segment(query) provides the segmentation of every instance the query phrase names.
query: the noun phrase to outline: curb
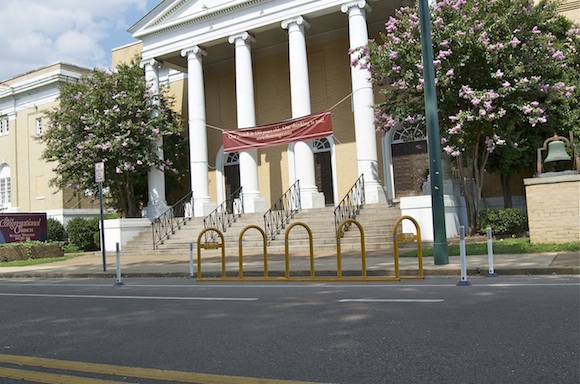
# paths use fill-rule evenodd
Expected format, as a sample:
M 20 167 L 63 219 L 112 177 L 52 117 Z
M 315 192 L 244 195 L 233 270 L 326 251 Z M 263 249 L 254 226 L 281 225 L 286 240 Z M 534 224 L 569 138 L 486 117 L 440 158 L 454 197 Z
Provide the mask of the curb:
M 0 279 L 61 278 L 68 278 L 87 279 L 91 278 L 108 279 L 113 279 L 117 277 L 116 273 L 110 272 L 77 273 L 41 272 L 10 272 L 0 273 Z M 539 267 L 537 268 L 494 268 L 495 273 L 500 276 L 519 275 L 580 275 L 580 267 Z M 197 272 L 192 276 L 186 272 L 130 272 L 121 274 L 121 278 L 184 278 L 197 279 Z M 424 270 L 424 277 L 436 276 L 461 277 L 460 268 L 448 268 L 443 270 L 429 269 Z M 367 277 L 393 277 L 392 271 L 368 270 Z M 467 276 L 485 276 L 489 270 L 480 268 L 467 268 Z M 335 271 L 317 271 L 316 276 L 312 281 L 316 281 L 316 277 L 322 278 L 329 278 L 337 276 Z M 293 277 L 300 278 L 310 278 L 310 271 L 293 271 L 289 280 L 285 281 L 291 281 Z M 400 270 L 401 278 L 417 276 L 417 269 Z M 204 272 L 203 279 L 221 279 L 221 272 Z M 350 271 L 346 270 L 342 272 L 344 278 L 361 277 L 361 271 Z M 262 272 L 244 272 L 244 277 L 251 279 L 258 279 L 264 276 Z M 269 278 L 280 278 L 285 276 L 284 271 L 269 271 Z M 227 273 L 227 281 L 234 281 L 238 277 L 237 273 Z M 243 278 L 237 280 L 242 282 Z

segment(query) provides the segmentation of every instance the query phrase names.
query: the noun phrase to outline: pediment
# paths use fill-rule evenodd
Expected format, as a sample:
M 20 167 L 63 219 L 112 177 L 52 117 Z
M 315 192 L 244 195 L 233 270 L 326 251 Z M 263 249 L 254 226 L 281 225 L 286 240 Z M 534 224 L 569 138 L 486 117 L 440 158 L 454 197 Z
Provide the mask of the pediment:
M 161 30 L 172 27 L 176 25 L 190 22 L 197 19 L 206 19 L 234 11 L 239 8 L 248 5 L 261 1 L 259 0 L 165 0 L 156 7 L 128 30 L 135 36 L 143 35 L 156 30 Z

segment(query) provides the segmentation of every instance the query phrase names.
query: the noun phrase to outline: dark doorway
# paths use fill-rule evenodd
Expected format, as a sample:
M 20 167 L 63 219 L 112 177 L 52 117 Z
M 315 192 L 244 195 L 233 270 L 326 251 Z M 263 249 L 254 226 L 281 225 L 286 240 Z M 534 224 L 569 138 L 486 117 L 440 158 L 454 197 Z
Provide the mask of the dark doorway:
M 239 193 L 240 183 L 239 160 L 238 153 L 233 154 L 228 154 L 224 168 L 225 186 L 226 200 L 232 202 L 228 206 L 228 210 L 230 213 L 233 208 L 232 204 L 234 199 L 240 198 Z
M 319 192 L 323 193 L 325 197 L 325 205 L 333 205 L 334 203 L 333 182 L 332 173 L 331 156 L 331 152 L 327 151 L 323 152 L 319 152 L 314 154 L 315 166 L 315 172 L 316 184 Z

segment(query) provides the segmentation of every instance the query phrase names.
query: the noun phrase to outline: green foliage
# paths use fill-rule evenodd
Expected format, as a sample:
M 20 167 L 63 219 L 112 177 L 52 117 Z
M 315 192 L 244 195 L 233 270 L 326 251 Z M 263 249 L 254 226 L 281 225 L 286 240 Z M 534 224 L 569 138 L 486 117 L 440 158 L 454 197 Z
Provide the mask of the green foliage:
M 80 252 L 80 251 L 79 247 L 74 244 L 68 243 L 63 246 L 63 251 L 66 253 L 76 253 Z
M 64 254 L 62 249 L 61 243 L 57 242 L 30 240 L 22 242 L 15 242 L 0 244 L 0 261 L 5 262 L 16 260 L 21 260 L 60 257 Z
M 470 234 L 476 231 L 477 210 L 480 204 L 484 171 L 500 173 L 513 172 L 526 168 L 533 169 L 537 145 L 555 132 L 566 135 L 570 129 L 578 130 L 580 124 L 578 102 L 580 91 L 579 29 L 557 11 L 557 2 L 544 0 L 535 5 L 533 0 L 447 0 L 436 2 L 431 8 L 433 54 L 442 150 L 455 161 L 461 177 L 475 182 L 475 193 L 464 183 L 470 222 Z M 424 110 L 423 66 L 421 47 L 420 20 L 416 6 L 398 9 L 388 21 L 380 39 L 353 53 L 353 65 L 370 70 L 373 82 L 380 86 L 384 99 L 375 106 L 375 118 L 378 129 L 385 132 L 400 124 L 425 125 Z
M 528 230 L 528 221 L 526 212 L 520 209 L 512 208 L 505 209 L 488 209 L 480 210 L 479 215 L 480 233 L 485 234 L 487 228 L 492 228 L 493 234 L 502 235 L 515 235 Z
M 65 229 L 61 222 L 53 218 L 48 218 L 47 223 L 47 241 L 63 241 L 65 234 Z
M 69 221 L 66 226 L 67 234 L 68 232 L 69 242 L 71 243 L 83 251 L 93 251 L 99 249 L 97 244 L 95 242 L 95 233 L 99 233 L 99 217 L 89 219 L 75 218 Z
M 135 59 L 129 64 L 122 64 L 112 72 L 97 70 L 75 82 L 67 83 L 61 86 L 58 107 L 46 114 L 49 120 L 48 128 L 38 139 L 47 145 L 41 158 L 56 164 L 54 170 L 57 176 L 51 180 L 51 185 L 60 189 L 91 190 L 97 194 L 98 187 L 94 181 L 94 164 L 102 161 L 105 165 L 105 181 L 102 186 L 110 192 L 106 200 L 108 205 L 127 217 L 140 217 L 140 208 L 147 202 L 147 173 L 154 166 L 172 175 L 180 175 L 175 166 L 180 157 L 187 156 L 187 151 L 174 149 L 184 140 L 179 134 L 182 130 L 180 118 L 172 109 L 173 100 L 168 97 L 165 92 L 157 93 L 150 92 L 144 72 Z M 166 139 L 170 147 L 163 159 L 159 155 L 160 145 Z

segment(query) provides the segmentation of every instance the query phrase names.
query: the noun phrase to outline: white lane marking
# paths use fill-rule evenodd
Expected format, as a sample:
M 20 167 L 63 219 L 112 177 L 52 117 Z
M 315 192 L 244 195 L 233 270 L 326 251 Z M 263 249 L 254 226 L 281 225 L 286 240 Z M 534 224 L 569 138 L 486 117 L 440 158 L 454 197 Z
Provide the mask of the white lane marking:
M 342 303 L 346 302 L 369 303 L 437 303 L 444 302 L 444 299 L 342 299 L 338 301 Z
M 29 297 L 39 297 L 62 298 L 76 298 L 109 299 L 125 299 L 148 300 L 174 300 L 207 301 L 258 301 L 260 298 L 242 298 L 230 297 L 232 298 L 224 297 L 187 297 L 165 296 L 125 296 L 91 295 L 81 295 L 59 294 L 34 294 L 12 293 L 0 293 L 0 296 Z

